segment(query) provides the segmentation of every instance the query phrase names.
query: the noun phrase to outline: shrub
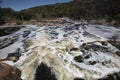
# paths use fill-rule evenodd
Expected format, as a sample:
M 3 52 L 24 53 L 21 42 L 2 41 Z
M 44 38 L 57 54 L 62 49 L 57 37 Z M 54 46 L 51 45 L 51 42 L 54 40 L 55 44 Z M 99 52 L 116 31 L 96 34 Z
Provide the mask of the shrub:
M 5 24 L 5 20 L 1 17 L 0 18 L 0 25 L 1 25 Z
M 17 23 L 15 24 L 19 25 L 23 24 L 23 21 L 19 21 L 21 20 L 15 22 Z
M 118 15 L 114 15 L 116 16 L 114 17 L 116 21 L 120 23 L 120 14 L 116 14 Z

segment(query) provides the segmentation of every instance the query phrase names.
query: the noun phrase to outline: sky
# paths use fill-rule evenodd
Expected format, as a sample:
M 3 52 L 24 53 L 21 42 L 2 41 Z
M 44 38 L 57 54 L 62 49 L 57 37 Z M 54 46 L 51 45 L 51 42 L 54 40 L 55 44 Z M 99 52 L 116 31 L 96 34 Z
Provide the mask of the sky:
M 3 3 L 0 4 L 1 7 L 10 8 L 15 9 L 13 10 L 19 11 L 23 9 L 25 9 L 37 6 L 51 4 L 59 3 L 68 2 L 72 0 L 3 0 Z M 0 1 L 1 1 L 2 0 L 0 0 Z

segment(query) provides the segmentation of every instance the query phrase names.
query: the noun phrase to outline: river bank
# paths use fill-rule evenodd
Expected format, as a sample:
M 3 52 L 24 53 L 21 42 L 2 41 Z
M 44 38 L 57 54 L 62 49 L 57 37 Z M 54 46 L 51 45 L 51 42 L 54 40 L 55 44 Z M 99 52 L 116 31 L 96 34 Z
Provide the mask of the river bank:
M 67 26 L 72 24 L 74 22 L 69 21 L 71 22 L 67 22 L 66 20 L 71 20 L 81 23 L 93 24 L 94 26 L 94 24 L 97 25 L 112 26 L 116 27 L 116 28 L 120 27 L 120 22 L 114 21 L 116 20 L 113 20 L 109 21 L 111 20 L 101 19 L 91 19 L 87 20 L 89 19 L 84 20 L 86 19 L 77 20 L 66 18 L 56 18 L 52 19 L 46 19 L 36 20 L 22 21 L 7 22 L 3 25 L 2 24 L 3 28 L 5 26 L 11 26 L 9 27 L 13 26 L 17 26 L 21 25 L 19 26 L 24 25 L 36 25 L 41 27 L 46 26 Z

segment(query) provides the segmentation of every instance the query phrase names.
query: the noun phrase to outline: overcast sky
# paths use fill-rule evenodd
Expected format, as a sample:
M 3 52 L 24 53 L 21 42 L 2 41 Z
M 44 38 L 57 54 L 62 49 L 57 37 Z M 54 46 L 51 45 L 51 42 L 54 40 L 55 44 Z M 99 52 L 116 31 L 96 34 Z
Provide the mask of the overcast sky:
M 43 5 L 50 4 L 61 3 L 70 1 L 72 0 L 3 0 L 3 2 L 4 3 L 0 4 L 1 7 L 11 8 L 18 11 L 24 9 L 30 8 L 31 7 Z

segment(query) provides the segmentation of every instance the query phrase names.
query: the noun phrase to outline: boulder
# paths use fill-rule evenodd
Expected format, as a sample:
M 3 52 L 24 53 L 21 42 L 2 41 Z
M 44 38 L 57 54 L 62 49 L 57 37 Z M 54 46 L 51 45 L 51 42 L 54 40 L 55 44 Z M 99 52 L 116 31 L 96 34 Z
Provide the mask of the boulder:
M 0 62 L 0 80 L 22 80 L 20 79 L 21 73 L 17 68 L 16 68 L 4 63 Z

